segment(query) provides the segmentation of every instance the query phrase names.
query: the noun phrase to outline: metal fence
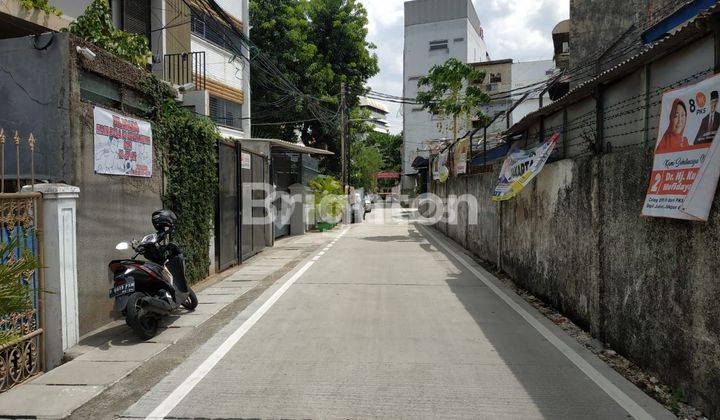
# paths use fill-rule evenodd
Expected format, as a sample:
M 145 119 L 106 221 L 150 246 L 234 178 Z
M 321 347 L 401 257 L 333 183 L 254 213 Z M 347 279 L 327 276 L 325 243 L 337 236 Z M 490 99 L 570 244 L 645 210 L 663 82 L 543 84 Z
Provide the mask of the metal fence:
M 205 52 L 188 52 L 190 53 L 172 54 L 167 54 L 164 56 L 163 71 L 164 79 L 176 85 L 181 85 L 194 84 L 195 90 L 205 90 L 206 86 L 206 65 Z
M 30 269 L 22 273 L 19 279 L 10 275 L 10 268 L 25 259 L 34 259 L 42 267 L 41 227 L 42 215 L 42 195 L 36 192 L 6 192 L 19 190 L 23 182 L 35 183 L 34 156 L 36 142 L 32 133 L 25 137 L 16 132 L 7 144 L 4 130 L 0 129 L 0 247 L 4 252 L 0 253 L 0 284 L 19 281 L 29 286 L 32 291 L 26 309 L 18 312 L 0 313 L 0 330 L 6 338 L 5 344 L 0 344 L 0 392 L 3 392 L 35 376 L 43 371 L 44 350 L 43 333 L 43 298 L 44 282 L 42 269 Z M 6 172 L 6 154 L 14 154 L 15 174 L 7 179 Z M 25 152 L 30 154 L 30 168 L 21 169 L 21 158 Z M 30 179 L 24 179 L 29 171 Z M 11 153 L 6 153 L 6 147 Z

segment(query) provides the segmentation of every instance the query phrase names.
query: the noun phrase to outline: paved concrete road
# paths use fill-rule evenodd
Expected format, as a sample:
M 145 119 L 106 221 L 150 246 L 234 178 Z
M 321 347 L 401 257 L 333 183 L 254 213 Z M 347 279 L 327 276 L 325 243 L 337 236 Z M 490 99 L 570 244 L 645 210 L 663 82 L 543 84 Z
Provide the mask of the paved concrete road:
M 618 419 L 632 417 L 669 417 L 669 413 L 625 381 L 546 320 L 495 280 L 481 281 L 483 272 L 466 259 L 464 264 L 453 254 L 455 247 L 430 235 L 424 228 L 375 214 L 373 219 L 384 223 L 355 225 L 330 248 L 284 278 L 228 326 L 125 413 L 124 417 L 144 417 L 151 414 L 176 418 L 510 418 Z

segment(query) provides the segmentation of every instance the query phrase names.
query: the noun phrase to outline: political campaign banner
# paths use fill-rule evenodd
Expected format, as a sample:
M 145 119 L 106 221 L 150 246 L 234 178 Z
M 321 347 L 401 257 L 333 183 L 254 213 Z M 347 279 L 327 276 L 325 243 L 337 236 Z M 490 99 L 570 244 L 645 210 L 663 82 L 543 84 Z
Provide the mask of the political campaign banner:
M 445 149 L 442 153 L 439 154 L 437 158 L 438 160 L 439 170 L 437 179 L 442 183 L 446 182 L 449 177 L 450 173 L 448 165 L 449 149 Z
M 151 124 L 146 121 L 128 117 L 100 107 L 94 107 L 94 169 L 96 173 L 101 174 L 118 175 L 140 177 L 151 177 L 153 168 L 153 153 Z
M 718 103 L 720 88 L 720 76 L 715 76 L 693 85 L 665 92 L 662 99 L 660 120 L 652 171 L 644 205 L 642 211 L 643 216 L 669 218 L 707 222 L 720 175 L 720 142 L 718 138 L 718 129 L 720 125 L 720 113 L 718 109 Z
M 439 155 L 437 155 L 431 158 L 432 164 L 432 174 L 433 180 L 439 180 L 440 178 L 440 160 Z
M 467 173 L 467 164 L 469 151 L 470 139 L 466 138 L 458 141 L 453 147 L 453 160 L 454 174 L 458 175 Z
M 520 150 L 510 151 L 505 160 L 501 171 L 499 181 L 492 198 L 493 201 L 505 201 L 513 198 L 541 172 L 545 164 L 552 153 L 560 137 L 559 133 L 555 133 L 547 141 L 529 150 Z

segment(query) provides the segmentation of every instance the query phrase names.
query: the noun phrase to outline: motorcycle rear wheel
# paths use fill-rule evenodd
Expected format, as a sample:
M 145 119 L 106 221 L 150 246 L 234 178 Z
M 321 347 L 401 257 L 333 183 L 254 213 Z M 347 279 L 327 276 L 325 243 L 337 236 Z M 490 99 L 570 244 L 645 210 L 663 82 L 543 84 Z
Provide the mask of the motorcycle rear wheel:
M 128 324 L 141 339 L 146 340 L 153 338 L 157 333 L 159 322 L 158 318 L 154 314 L 143 311 L 141 299 L 145 296 L 143 293 L 137 292 L 130 296 L 127 303 L 127 316 L 126 320 Z
M 188 310 L 192 311 L 196 308 L 198 304 L 198 300 L 196 295 L 194 291 L 190 288 L 189 293 L 189 294 L 187 298 L 181 305 Z

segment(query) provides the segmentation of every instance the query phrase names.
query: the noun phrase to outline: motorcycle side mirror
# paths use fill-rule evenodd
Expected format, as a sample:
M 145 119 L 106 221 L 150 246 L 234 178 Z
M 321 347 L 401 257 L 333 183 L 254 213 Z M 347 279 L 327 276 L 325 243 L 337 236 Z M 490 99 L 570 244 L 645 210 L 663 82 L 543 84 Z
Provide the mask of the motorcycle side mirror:
M 126 242 L 121 242 L 116 245 L 116 250 L 121 250 L 119 251 L 128 250 L 129 248 L 129 244 Z

